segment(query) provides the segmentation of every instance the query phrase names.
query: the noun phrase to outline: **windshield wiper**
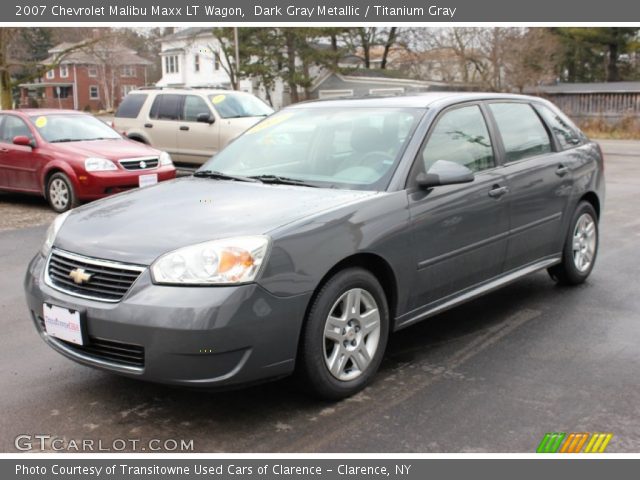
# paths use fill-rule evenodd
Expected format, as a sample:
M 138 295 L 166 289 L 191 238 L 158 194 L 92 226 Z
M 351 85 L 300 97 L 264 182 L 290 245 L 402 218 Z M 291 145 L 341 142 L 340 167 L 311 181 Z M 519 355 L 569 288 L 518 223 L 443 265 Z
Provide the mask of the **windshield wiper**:
M 61 138 L 63 139 L 58 139 L 52 140 L 48 143 L 58 143 L 71 142 L 78 141 L 78 139 L 66 138 Z
M 248 182 L 259 183 L 261 182 L 258 178 L 226 174 L 218 171 L 206 170 L 199 170 L 192 175 L 195 177 L 208 178 L 224 180 L 230 180 Z
M 317 188 L 317 185 L 311 184 L 299 179 L 289 178 L 276 175 L 260 175 L 249 177 L 258 180 L 264 183 L 271 184 L 279 184 L 288 185 L 303 186 Z

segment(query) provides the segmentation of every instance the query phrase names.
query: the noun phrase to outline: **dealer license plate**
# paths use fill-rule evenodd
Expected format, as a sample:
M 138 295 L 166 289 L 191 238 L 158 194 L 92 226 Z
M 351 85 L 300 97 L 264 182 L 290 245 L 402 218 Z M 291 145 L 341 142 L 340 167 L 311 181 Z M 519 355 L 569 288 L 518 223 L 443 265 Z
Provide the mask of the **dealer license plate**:
M 157 184 L 158 182 L 158 175 L 156 174 L 145 174 L 139 176 L 139 187 L 142 187 L 141 188 Z
M 69 342 L 79 345 L 83 345 L 83 341 L 80 312 L 52 305 L 44 304 L 43 309 L 45 324 L 45 329 L 48 335 Z

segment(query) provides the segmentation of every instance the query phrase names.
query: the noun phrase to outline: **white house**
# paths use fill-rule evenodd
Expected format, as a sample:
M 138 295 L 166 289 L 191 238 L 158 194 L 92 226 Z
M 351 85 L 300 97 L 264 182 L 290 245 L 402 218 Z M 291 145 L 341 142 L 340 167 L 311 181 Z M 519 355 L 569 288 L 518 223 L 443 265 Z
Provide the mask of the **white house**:
M 211 28 L 192 27 L 179 30 L 161 39 L 162 78 L 157 82 L 157 86 L 170 86 L 174 87 L 181 86 L 199 87 L 206 86 L 230 88 L 229 76 L 223 65 L 224 56 L 220 54 L 220 44 L 211 32 Z
M 162 77 L 156 84 L 157 86 L 178 87 L 206 87 L 231 88 L 231 82 L 224 63 L 225 59 L 218 41 L 212 33 L 212 27 L 187 27 L 161 38 Z M 256 95 L 269 103 L 276 109 L 280 109 L 290 103 L 289 87 L 281 79 L 277 79 L 273 87 L 267 94 L 266 89 L 257 82 L 250 79 L 240 79 L 240 90 Z M 311 75 L 315 76 L 319 73 L 315 67 Z M 299 93 L 304 93 L 300 88 Z

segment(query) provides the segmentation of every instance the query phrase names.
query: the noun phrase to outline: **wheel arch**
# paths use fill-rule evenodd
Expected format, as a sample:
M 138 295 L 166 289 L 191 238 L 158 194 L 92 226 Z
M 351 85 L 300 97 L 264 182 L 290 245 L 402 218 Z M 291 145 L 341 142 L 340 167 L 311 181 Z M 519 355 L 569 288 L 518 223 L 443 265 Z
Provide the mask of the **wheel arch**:
M 126 135 L 128 139 L 142 143 L 146 145 L 150 145 L 150 143 L 148 139 L 143 135 L 138 133 L 131 133 Z
M 42 192 L 46 199 L 47 193 L 47 187 L 50 179 L 54 174 L 59 173 L 64 173 L 69 178 L 73 185 L 72 186 L 77 189 L 77 180 L 74 170 L 67 165 L 55 163 L 49 166 L 43 173 Z
M 397 309 L 398 295 L 398 288 L 396 275 L 388 261 L 379 255 L 371 252 L 361 252 L 349 256 L 341 260 L 329 269 L 318 284 L 308 304 L 305 314 L 305 322 L 309 311 L 319 292 L 329 279 L 338 272 L 348 268 L 357 267 L 363 268 L 373 274 L 380 283 L 385 294 L 389 310 L 390 322 L 390 331 L 393 331 L 393 323 Z
M 601 206 L 600 201 L 596 193 L 592 191 L 590 191 L 581 196 L 578 203 L 585 201 L 591 204 L 596 212 L 599 221 L 601 214 Z

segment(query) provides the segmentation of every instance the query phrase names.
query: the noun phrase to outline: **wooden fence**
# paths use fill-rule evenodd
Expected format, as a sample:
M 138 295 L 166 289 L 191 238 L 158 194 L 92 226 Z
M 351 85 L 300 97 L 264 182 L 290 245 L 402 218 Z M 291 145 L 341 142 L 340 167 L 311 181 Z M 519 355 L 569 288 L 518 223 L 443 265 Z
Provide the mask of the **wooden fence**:
M 564 93 L 552 94 L 548 93 L 544 96 L 554 103 L 568 115 L 577 120 L 585 120 L 593 118 L 602 118 L 608 121 L 615 122 L 627 117 L 631 117 L 640 118 L 640 92 L 621 93 Z

